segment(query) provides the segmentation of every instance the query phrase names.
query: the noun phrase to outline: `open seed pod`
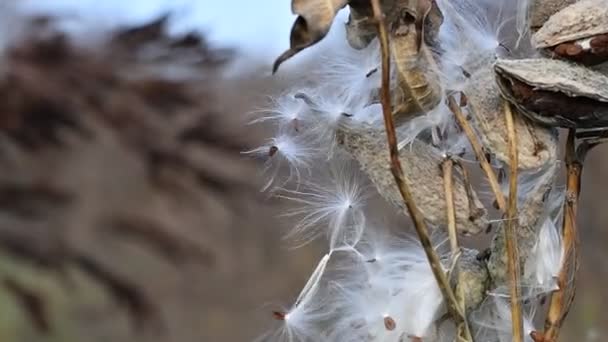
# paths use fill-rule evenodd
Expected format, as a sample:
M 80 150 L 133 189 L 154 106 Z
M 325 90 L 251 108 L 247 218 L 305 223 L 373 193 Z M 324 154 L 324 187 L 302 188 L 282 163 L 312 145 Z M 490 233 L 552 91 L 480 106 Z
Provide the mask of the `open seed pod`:
M 495 157 L 503 163 L 509 163 L 509 155 L 504 100 L 501 96 L 490 65 L 489 65 L 472 74 L 465 92 L 468 104 L 467 109 L 474 119 L 476 129 L 486 149 Z M 551 129 L 535 124 L 522 115 L 514 115 L 514 121 L 518 144 L 519 161 L 518 166 L 520 170 L 534 170 L 540 168 L 548 162 L 555 159 L 557 154 L 557 138 L 555 132 Z
M 533 59 L 510 60 L 500 59 L 495 62 L 495 70 L 498 84 L 502 95 L 522 113 L 534 121 L 545 125 L 574 128 L 601 128 L 608 127 L 608 77 L 590 69 L 559 60 L 537 58 Z
M 440 151 L 425 143 L 415 140 L 412 144 L 404 147 L 400 151 L 400 157 L 403 167 L 405 181 L 409 186 L 415 202 L 427 221 L 434 226 L 447 226 L 447 219 L 445 214 L 446 206 L 443 178 L 440 166 L 443 160 Z M 389 157 L 386 134 L 383 129 L 369 127 L 342 131 L 339 135 L 341 146 L 357 160 L 361 168 L 370 178 L 380 193 L 386 200 L 407 212 L 405 205 L 390 169 Z M 472 188 L 464 182 L 460 174 L 454 174 L 454 199 L 456 216 L 457 230 L 461 233 L 472 235 L 480 232 L 486 228 L 488 223 L 485 209 Z
M 385 16 L 385 21 L 389 27 L 395 27 L 398 23 L 401 17 L 406 13 L 416 19 L 419 31 L 424 30 L 424 38 L 429 42 L 433 41 L 437 35 L 440 27 L 443 21 L 443 16 L 437 5 L 435 0 L 422 0 L 418 1 L 404 0 L 385 0 L 381 2 L 382 11 Z M 376 37 L 377 29 L 377 25 L 374 19 L 370 0 L 351 0 L 348 2 L 350 10 L 349 18 L 346 24 L 347 39 L 351 47 L 358 49 L 363 49 Z
M 550 54 L 559 56 L 563 58 L 591 65 L 608 61 L 608 0 L 583 0 L 566 7 L 552 16 L 548 20 L 536 33 L 533 38 L 536 48 L 543 49 Z
M 391 55 L 394 61 L 397 77 L 397 90 L 394 97 L 395 107 L 393 112 L 397 120 L 408 119 L 412 116 L 424 115 L 438 105 L 442 98 L 440 82 L 437 72 L 436 63 L 429 49 L 424 43 L 420 44 L 419 40 L 422 33 L 417 31 L 413 22 L 402 27 L 400 31 L 393 34 L 391 42 Z

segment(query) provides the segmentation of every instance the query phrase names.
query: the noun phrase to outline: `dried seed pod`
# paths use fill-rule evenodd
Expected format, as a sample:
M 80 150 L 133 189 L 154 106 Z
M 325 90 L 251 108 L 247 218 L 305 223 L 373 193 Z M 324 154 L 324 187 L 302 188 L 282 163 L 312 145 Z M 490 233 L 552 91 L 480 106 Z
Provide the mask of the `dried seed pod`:
M 608 127 L 608 77 L 592 70 L 563 61 L 542 58 L 538 59 L 506 60 L 500 59 L 495 64 L 495 70 L 497 74 L 497 82 L 503 96 L 517 108 L 522 113 L 534 121 L 545 125 L 576 128 L 593 128 Z
M 533 38 L 536 48 L 542 49 L 564 58 L 588 64 L 597 64 L 608 60 L 608 0 L 583 0 L 569 6 L 554 14 L 536 33 Z
M 462 293 L 462 298 L 468 311 L 476 309 L 486 297 L 486 290 L 488 289 L 490 281 L 488 271 L 483 260 L 477 257 L 479 253 L 477 250 L 467 249 L 463 249 L 454 272 L 450 273 L 450 281 L 453 287 L 457 288 L 456 294 L 459 295 Z
M 356 49 L 362 49 L 368 46 L 371 41 L 376 37 L 377 31 L 377 25 L 373 19 L 373 15 L 369 1 L 360 4 L 354 3 L 350 3 L 350 12 L 348 22 L 344 25 L 346 26 L 347 40 L 350 46 Z
M 465 92 L 468 100 L 468 111 L 472 114 L 477 131 L 485 147 L 499 160 L 508 164 L 509 160 L 506 120 L 504 113 L 504 102 L 497 85 L 490 65 L 471 75 Z M 557 154 L 557 135 L 554 130 L 537 125 L 520 115 L 514 115 L 515 128 L 518 139 L 519 166 L 520 170 L 532 170 L 540 168 L 548 162 L 555 159 Z
M 419 141 L 415 141 L 410 145 L 400 150 L 400 157 L 403 167 L 405 181 L 410 186 L 413 197 L 420 210 L 428 222 L 435 226 L 444 226 L 448 224 L 445 213 L 446 207 L 443 184 L 443 177 L 439 166 L 443 160 L 438 150 L 431 146 Z M 341 132 L 339 139 L 343 148 L 351 154 L 359 163 L 363 171 L 367 174 L 385 199 L 403 210 L 407 211 L 390 169 L 390 161 L 385 130 L 369 127 Z M 454 197 L 457 226 L 459 232 L 467 234 L 476 234 L 484 230 L 487 225 L 486 211 L 474 192 L 465 185 L 462 178 L 459 174 L 455 174 L 454 181 Z M 466 190 L 471 190 L 470 196 Z
M 281 64 L 301 51 L 317 43 L 324 38 L 329 31 L 335 17 L 338 11 L 347 5 L 348 0 L 292 0 L 292 12 L 298 16 L 292 27 L 290 35 L 290 48 L 278 57 L 273 66 L 273 72 L 276 72 Z
M 388 27 L 394 27 L 404 12 L 415 18 L 419 32 L 424 30 L 424 37 L 430 44 L 435 38 L 443 21 L 443 16 L 437 5 L 435 0 L 385 0 L 381 2 L 382 10 L 385 16 L 384 20 Z M 376 37 L 377 31 L 377 24 L 374 19 L 370 0 L 350 0 L 349 3 L 350 10 L 349 19 L 346 25 L 347 39 L 352 48 L 359 49 L 364 49 Z
M 391 55 L 395 64 L 397 76 L 397 88 L 393 100 L 395 107 L 394 116 L 404 121 L 414 115 L 423 115 L 438 105 L 441 100 L 441 91 L 440 82 L 437 72 L 438 68 L 430 50 L 424 41 L 433 41 L 444 18 L 434 0 L 422 0 L 418 1 L 404 0 L 382 2 L 383 9 L 387 16 L 385 20 L 390 29 Z M 351 12 L 347 26 L 347 38 L 351 46 L 358 49 L 367 46 L 376 34 L 375 26 L 369 1 L 354 0 L 350 2 Z
M 545 24 L 545 23 L 551 16 L 567 6 L 577 2 L 579 0 L 533 0 L 531 5 L 530 12 L 530 17 L 531 27 L 533 31 L 537 30 Z
M 397 74 L 397 88 L 394 98 L 395 106 L 394 114 L 397 119 L 404 119 L 416 115 L 422 115 L 428 112 L 438 105 L 442 97 L 442 93 L 435 60 L 426 44 L 420 42 L 422 32 L 417 32 L 414 21 L 410 20 L 393 33 L 391 44 L 391 52 Z
M 608 76 L 608 62 L 606 62 L 592 67 L 592 69 L 607 76 Z

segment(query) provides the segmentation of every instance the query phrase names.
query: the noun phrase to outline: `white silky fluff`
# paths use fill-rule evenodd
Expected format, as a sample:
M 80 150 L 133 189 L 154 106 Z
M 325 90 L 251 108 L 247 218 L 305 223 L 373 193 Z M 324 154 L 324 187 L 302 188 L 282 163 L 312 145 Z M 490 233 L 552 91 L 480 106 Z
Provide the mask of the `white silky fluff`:
M 264 173 L 267 180 L 261 191 L 280 188 L 292 180 L 300 184 L 302 171 L 309 171 L 313 159 L 315 155 L 315 147 L 310 145 L 310 143 L 306 137 L 293 136 L 286 133 L 280 132 L 274 137 L 269 139 L 264 145 L 243 153 L 252 155 L 265 160 Z M 270 153 L 273 149 L 277 149 L 274 153 Z
M 563 221 L 562 217 L 564 197 L 563 191 L 553 191 L 548 197 L 548 201 L 547 211 L 545 219 L 540 221 L 540 227 L 538 236 L 534 246 L 524 268 L 524 281 L 528 283 L 531 288 L 531 295 L 541 294 L 558 289 L 556 279 L 564 262 L 564 253 L 560 229 Z
M 555 224 L 551 218 L 546 218 L 542 224 L 537 241 L 532 251 L 531 257 L 529 258 L 525 268 L 525 277 L 530 278 L 539 292 L 548 292 L 558 289 L 556 279 L 559 273 L 564 258 L 564 254 L 561 237 Z
M 445 18 L 439 32 L 439 47 L 437 52 L 439 56 L 442 72 L 443 82 L 446 88 L 451 90 L 460 91 L 465 88 L 468 76 L 480 68 L 488 68 L 497 56 L 515 53 L 517 48 L 510 37 L 506 33 L 514 31 L 517 9 L 515 1 L 465 0 L 439 0 L 438 4 Z
M 422 248 L 419 244 L 406 240 L 395 239 L 391 242 L 389 235 L 374 231 L 378 236 L 367 235 L 352 251 L 360 262 L 351 266 L 351 272 L 355 276 L 335 282 L 336 293 L 334 306 L 340 314 L 339 319 L 328 334 L 330 340 L 357 342 L 379 341 L 396 342 L 405 340 L 409 337 L 427 337 L 435 332 L 430 328 L 443 310 L 443 298 Z M 394 325 L 394 329 L 388 329 L 387 320 Z
M 272 341 L 293 342 L 308 342 L 325 341 L 321 326 L 326 319 L 331 315 L 323 305 L 324 301 L 321 295 L 321 284 L 329 261 L 332 253 L 328 253 L 321 259 L 307 282 L 301 291 L 291 308 L 282 313 L 285 319 L 278 319 L 280 327 L 273 331 L 269 332 L 255 340 L 257 342 Z
M 306 182 L 302 185 L 302 189 L 292 190 L 285 190 L 280 196 L 293 202 L 296 206 L 286 211 L 284 216 L 297 218 L 299 220 L 286 237 L 301 245 L 313 239 L 321 233 L 325 233 L 328 238 L 331 251 L 343 245 L 354 245 L 359 241 L 366 223 L 365 205 L 369 195 L 368 187 L 354 163 L 342 161 L 337 157 L 330 162 L 328 180 L 325 184 Z
M 281 94 L 276 97 L 270 97 L 268 105 L 251 113 L 255 118 L 249 123 L 256 124 L 266 122 L 271 122 L 276 123 L 279 128 L 286 132 L 297 134 L 303 128 L 311 118 L 310 108 L 304 100 L 296 97 L 296 91 L 291 90 Z
M 375 40 L 365 48 L 360 50 L 354 49 L 347 45 L 336 49 L 332 49 L 330 53 L 326 53 L 322 55 L 319 68 L 316 72 L 319 83 L 323 85 L 331 95 L 335 97 L 344 98 L 344 102 L 358 102 L 365 106 L 371 102 L 373 94 L 380 87 L 381 63 L 380 47 L 378 42 Z
M 478 309 L 471 313 L 469 321 L 475 332 L 475 341 L 489 341 L 508 342 L 512 341 L 512 326 L 511 311 L 509 302 L 500 296 L 495 296 L 489 295 Z M 534 342 L 529 334 L 535 330 L 533 322 L 536 311 L 536 306 L 524 308 L 523 326 L 524 342 Z

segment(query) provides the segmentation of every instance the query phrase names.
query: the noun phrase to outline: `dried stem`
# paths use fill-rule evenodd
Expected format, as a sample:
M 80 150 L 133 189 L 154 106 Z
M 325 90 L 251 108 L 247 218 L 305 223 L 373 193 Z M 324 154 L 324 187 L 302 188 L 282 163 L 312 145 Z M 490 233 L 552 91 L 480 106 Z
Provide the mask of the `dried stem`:
M 453 166 L 454 164 L 452 158 L 449 156 L 445 158 L 442 164 L 444 187 L 446 202 L 447 225 L 452 257 L 453 259 L 458 254 L 459 250 L 458 238 L 456 228 L 456 220 L 454 203 L 453 172 Z
M 506 245 L 506 250 L 508 265 L 509 285 L 511 304 L 512 332 L 514 342 L 523 342 L 523 316 L 520 299 L 519 286 L 520 266 L 519 259 L 517 235 L 518 222 L 517 215 L 517 199 L 518 158 L 517 137 L 514 124 L 514 117 L 509 103 L 504 100 L 504 109 L 508 134 L 509 152 L 509 166 L 510 170 L 509 185 L 509 201 L 506 216 L 507 214 L 506 229 L 504 230 Z
M 535 342 L 551 342 L 545 339 L 542 333 L 541 333 L 537 331 L 532 331 L 530 334 L 531 339 Z
M 422 214 L 416 205 L 411 193 L 409 186 L 405 181 L 399 155 L 395 126 L 392 114 L 392 106 L 390 92 L 390 59 L 388 34 L 385 25 L 379 0 L 370 0 L 372 6 L 374 17 L 377 23 L 382 55 L 382 68 L 381 101 L 389 150 L 391 167 L 390 168 L 409 213 L 419 238 L 439 287 L 446 301 L 448 309 L 453 318 L 458 322 L 466 322 L 466 318 L 459 306 L 455 295 L 451 287 L 447 276 L 443 269 L 440 259 L 433 247 L 430 238 L 429 232 Z
M 575 145 L 575 130 L 571 129 L 568 136 L 566 147 L 566 161 L 567 173 L 566 200 L 564 204 L 564 214 L 562 232 L 562 237 L 564 252 L 564 260 L 557 281 L 559 289 L 552 293 L 548 311 L 545 323 L 545 330 L 544 339 L 547 341 L 556 341 L 563 321 L 567 315 L 573 301 L 575 292 L 575 280 L 567 278 L 569 274 L 574 274 L 578 265 L 578 248 L 576 248 L 578 243 L 576 224 L 577 204 L 580 191 L 584 153 L 578 155 Z M 567 261 L 574 256 L 574 261 L 572 265 L 575 270 L 571 270 Z
M 473 129 L 464 115 L 460 107 L 453 97 L 452 95 L 448 99 L 449 107 L 467 137 L 482 168 L 485 173 L 492 190 L 495 196 L 498 208 L 504 213 L 507 209 L 507 205 L 496 175 L 492 167 L 488 161 Z
M 448 233 L 450 242 L 452 257 L 452 263 L 457 276 L 457 283 L 462 284 L 461 280 L 462 274 L 457 263 L 460 251 L 456 226 L 456 218 L 454 200 L 453 171 L 455 164 L 451 156 L 447 156 L 442 163 L 442 167 L 446 202 L 446 212 L 448 225 Z M 465 318 L 465 321 L 461 322 L 458 327 L 458 331 L 459 341 L 473 341 L 469 338 L 471 337 L 468 323 Z M 463 315 L 466 319 L 466 308 L 462 286 L 458 286 L 457 289 L 457 299 L 459 300 L 458 304 Z

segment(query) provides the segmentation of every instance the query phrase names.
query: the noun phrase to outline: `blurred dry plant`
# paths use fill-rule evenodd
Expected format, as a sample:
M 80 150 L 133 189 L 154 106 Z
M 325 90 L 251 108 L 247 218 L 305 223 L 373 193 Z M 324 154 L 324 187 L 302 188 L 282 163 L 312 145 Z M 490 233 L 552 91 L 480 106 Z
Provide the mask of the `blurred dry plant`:
M 324 232 L 329 238 L 329 249 L 291 308 L 273 312 L 281 327 L 263 338 L 290 341 L 555 341 L 575 296 L 574 282 L 578 263 L 576 217 L 582 167 L 587 152 L 607 138 L 608 77 L 590 66 L 608 62 L 608 0 L 559 1 L 417 0 L 292 0 L 292 11 L 298 16 L 291 32 L 291 47 L 274 62 L 275 73 L 283 62 L 325 39 L 339 11 L 348 6 L 349 17 L 340 38 L 349 44 L 334 41 L 333 52 L 302 85 L 284 93 L 255 122 L 271 121 L 278 132 L 266 145 L 252 151 L 265 160 L 272 171 L 268 189 L 301 205 L 294 213 L 302 218 L 291 235 L 305 242 Z M 411 217 L 419 241 L 411 242 L 377 229 L 377 218 L 364 207 L 368 190 L 349 160 L 353 158 L 381 195 Z M 480 200 L 479 185 L 471 182 L 467 165 L 476 158 L 492 190 L 493 206 Z M 458 235 L 475 235 L 494 226 L 492 244 L 482 252 L 462 245 Z M 559 172 L 558 128 L 569 128 L 565 154 L 567 182 L 564 190 L 557 182 Z M 314 185 L 316 165 L 329 165 L 334 181 L 328 186 Z M 545 317 L 544 331 L 535 328 L 533 320 Z M 547 315 L 539 313 L 548 296 Z M 448 236 L 449 250 L 444 245 L 441 232 Z M 288 178 L 281 178 L 282 167 L 289 171 Z
M 0 59 L 0 296 L 3 302 L 0 339 L 8 341 L 130 341 L 134 339 L 194 341 L 207 336 L 200 318 L 207 309 L 199 291 L 218 272 L 228 272 L 225 245 L 239 245 L 233 236 L 230 243 L 218 243 L 232 231 L 248 237 L 247 225 L 260 235 L 265 208 L 261 203 L 255 173 L 256 163 L 241 159 L 240 152 L 251 147 L 254 136 L 245 132 L 236 116 L 220 112 L 215 85 L 221 68 L 233 52 L 210 48 L 203 37 L 194 32 L 176 36 L 167 35 L 167 16 L 144 25 L 112 31 L 96 44 L 83 44 L 56 29 L 55 18 L 41 17 L 32 19 L 17 36 L 7 38 Z M 206 275 L 204 281 L 194 274 Z

